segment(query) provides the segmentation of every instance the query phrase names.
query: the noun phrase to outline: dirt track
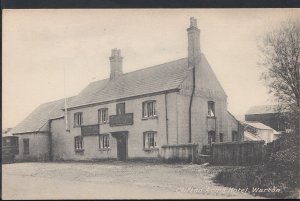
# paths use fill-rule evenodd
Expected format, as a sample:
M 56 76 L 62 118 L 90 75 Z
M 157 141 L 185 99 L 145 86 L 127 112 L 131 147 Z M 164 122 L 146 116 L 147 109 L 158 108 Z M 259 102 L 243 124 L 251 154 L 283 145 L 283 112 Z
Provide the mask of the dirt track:
M 8 164 L 2 165 L 2 198 L 5 199 L 123 199 L 136 199 L 143 198 L 147 199 L 182 198 L 226 198 L 230 199 L 235 198 L 258 198 L 246 193 L 236 192 L 229 188 L 218 185 L 212 182 L 212 178 L 221 167 L 194 165 L 154 164 L 138 162 L 116 162 L 88 163 L 24 163 Z

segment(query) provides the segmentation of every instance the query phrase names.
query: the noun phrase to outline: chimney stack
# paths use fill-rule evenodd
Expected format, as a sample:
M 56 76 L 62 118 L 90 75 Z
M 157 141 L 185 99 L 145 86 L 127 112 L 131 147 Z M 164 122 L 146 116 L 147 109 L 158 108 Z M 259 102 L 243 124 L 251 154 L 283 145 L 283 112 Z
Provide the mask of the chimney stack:
M 114 79 L 118 77 L 123 74 L 122 66 L 122 62 L 123 58 L 121 55 L 121 50 L 114 48 L 113 50 L 112 48 L 112 53 L 110 57 L 109 56 L 110 62 L 110 79 Z
M 190 20 L 190 26 L 187 30 L 188 34 L 188 67 L 190 68 L 194 68 L 200 61 L 201 52 L 200 47 L 200 31 L 197 26 L 197 20 L 193 17 L 191 17 Z

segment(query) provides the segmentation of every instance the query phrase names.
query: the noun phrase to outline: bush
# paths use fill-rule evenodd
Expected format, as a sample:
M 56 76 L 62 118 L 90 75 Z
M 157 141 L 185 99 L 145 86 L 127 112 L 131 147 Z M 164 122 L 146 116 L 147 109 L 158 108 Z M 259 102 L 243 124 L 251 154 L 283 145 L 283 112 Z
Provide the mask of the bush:
M 268 166 L 279 168 L 283 168 L 296 169 L 298 170 L 299 168 L 299 158 L 300 160 L 299 153 L 299 146 L 293 146 L 293 147 L 280 151 L 275 152 L 270 155 L 268 163 Z
M 270 171 L 264 164 L 259 166 L 234 168 L 230 170 L 226 170 L 219 173 L 215 178 L 215 182 L 220 183 L 224 185 L 229 187 L 240 188 L 248 188 L 250 193 L 255 195 L 268 197 L 271 198 L 297 198 L 297 194 L 295 192 L 299 187 L 299 179 L 298 171 L 286 170 L 282 170 L 280 171 L 276 170 Z M 280 189 L 280 192 L 253 192 L 252 189 L 255 188 L 264 189 L 273 188 Z
M 274 141 L 267 144 L 267 150 L 271 153 L 277 152 L 278 151 L 282 151 L 286 149 L 288 149 L 295 146 L 299 146 L 300 138 L 300 136 L 294 133 L 288 133 L 290 134 L 285 134 L 281 137 L 279 139 L 275 140 Z

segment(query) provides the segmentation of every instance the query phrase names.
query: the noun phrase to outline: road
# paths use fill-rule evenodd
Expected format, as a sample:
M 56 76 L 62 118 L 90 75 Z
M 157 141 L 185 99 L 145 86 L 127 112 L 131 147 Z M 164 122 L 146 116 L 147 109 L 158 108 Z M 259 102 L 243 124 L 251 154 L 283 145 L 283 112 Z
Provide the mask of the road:
M 212 180 L 213 176 L 223 167 L 206 166 L 191 164 L 182 165 L 180 164 L 157 164 L 138 162 L 123 162 L 111 161 L 113 162 L 89 163 L 74 162 L 62 163 L 19 163 L 2 165 L 2 198 L 5 199 L 168 199 L 187 199 L 222 198 L 226 199 L 239 198 L 258 198 L 246 193 L 238 192 L 226 187 L 215 184 Z

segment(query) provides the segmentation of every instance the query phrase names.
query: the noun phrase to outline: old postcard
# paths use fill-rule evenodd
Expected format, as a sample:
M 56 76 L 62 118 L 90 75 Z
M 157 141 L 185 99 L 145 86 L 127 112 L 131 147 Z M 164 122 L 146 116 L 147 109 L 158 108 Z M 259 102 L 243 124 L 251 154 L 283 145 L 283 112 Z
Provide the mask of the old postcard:
M 2 199 L 182 199 L 299 198 L 299 160 L 300 100 L 300 9 L 4 9 L 2 13 L 3 21 L 3 63 L 2 165 Z

